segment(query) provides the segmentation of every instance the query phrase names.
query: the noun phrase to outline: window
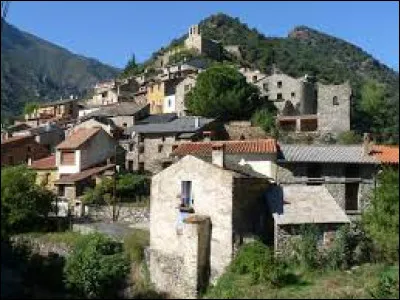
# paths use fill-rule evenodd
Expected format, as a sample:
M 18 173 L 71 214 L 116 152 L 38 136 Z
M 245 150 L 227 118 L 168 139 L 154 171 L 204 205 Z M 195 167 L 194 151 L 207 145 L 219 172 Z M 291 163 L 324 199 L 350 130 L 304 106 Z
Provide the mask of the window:
M 295 92 L 291 92 L 291 98 L 295 98 Z
M 161 138 L 162 142 L 165 142 L 165 136 L 162 136 Z
M 158 145 L 158 153 L 161 153 L 163 149 L 163 145 Z
M 64 152 L 61 152 L 61 164 L 64 165 L 75 165 L 75 152 L 71 151 L 73 152 L 62 151 Z
M 133 171 L 133 161 L 128 161 L 128 171 Z
M 168 107 L 171 107 L 172 103 L 171 99 L 169 99 L 168 102 Z
M 101 92 L 101 97 L 104 98 L 108 97 L 107 96 L 107 91 L 102 93 Z M 60 114 L 60 111 L 59 112 Z
M 345 186 L 345 210 L 348 211 L 357 211 L 358 209 L 358 196 L 359 184 L 357 183 L 346 183 Z
M 59 185 L 58 188 L 58 196 L 62 196 L 61 197 L 65 195 L 65 186 L 63 185 Z
M 182 200 L 181 206 L 184 207 L 191 207 L 193 203 L 192 198 L 192 182 L 190 181 L 182 181 L 181 184 L 181 202 Z
M 138 164 L 138 168 L 139 172 L 144 172 L 144 164 L 145 163 L 141 162 Z
M 134 147 L 133 143 L 129 144 L 129 151 L 133 151 Z
M 336 96 L 334 96 L 333 99 L 333 105 L 339 105 L 338 97 Z
M 282 88 L 282 81 L 278 81 L 277 84 L 277 86 L 278 88 Z
M 282 94 L 283 93 L 278 93 L 277 96 L 277 100 L 282 100 L 283 99 Z
M 269 96 L 265 96 L 265 100 L 268 101 L 269 101 Z
M 269 91 L 268 83 L 264 83 L 263 86 L 264 91 Z
M 29 145 L 27 148 L 27 152 L 31 152 L 31 147 Z
M 255 75 L 253 76 L 252 77 L 252 81 L 254 84 L 257 80 L 257 76 Z

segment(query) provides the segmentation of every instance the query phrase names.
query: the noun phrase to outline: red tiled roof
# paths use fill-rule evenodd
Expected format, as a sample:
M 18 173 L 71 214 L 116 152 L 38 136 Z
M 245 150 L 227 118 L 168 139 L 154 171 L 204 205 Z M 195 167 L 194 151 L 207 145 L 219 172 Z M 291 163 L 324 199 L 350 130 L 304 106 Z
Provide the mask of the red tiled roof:
M 399 146 L 397 146 L 374 145 L 372 149 L 372 153 L 371 154 L 375 156 L 381 163 L 386 164 L 399 164 Z
M 96 134 L 102 129 L 98 127 L 93 127 L 95 128 L 80 128 L 75 131 L 69 136 L 61 143 L 57 146 L 57 149 L 76 149 Z
M 74 183 L 80 181 L 89 177 L 100 173 L 107 170 L 115 168 L 115 164 L 108 164 L 106 165 L 87 169 L 83 171 L 78 173 L 65 176 L 56 181 L 55 184 L 69 184 Z
M 56 159 L 54 154 L 49 156 L 32 162 L 31 166 L 30 166 L 32 169 L 41 170 L 56 169 Z
M 258 139 L 256 140 L 230 141 L 199 142 L 193 142 L 185 143 L 178 145 L 172 154 L 175 155 L 181 156 L 189 154 L 202 155 L 207 155 L 211 154 L 213 145 L 223 144 L 225 147 L 225 152 L 228 153 L 277 153 L 277 144 L 275 139 Z
M 23 136 L 19 136 L 11 137 L 7 139 L 1 141 L 1 145 L 7 145 L 21 141 L 31 139 L 35 138 L 34 137 L 30 135 L 25 136 L 25 135 Z

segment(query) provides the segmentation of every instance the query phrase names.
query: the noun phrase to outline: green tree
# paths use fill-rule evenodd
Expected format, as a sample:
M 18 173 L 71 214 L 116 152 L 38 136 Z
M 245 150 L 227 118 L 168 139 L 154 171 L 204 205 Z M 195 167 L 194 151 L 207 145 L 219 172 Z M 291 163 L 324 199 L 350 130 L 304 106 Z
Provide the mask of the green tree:
M 52 209 L 52 202 L 55 201 L 55 195 L 51 192 L 35 184 L 36 177 L 36 173 L 23 165 L 10 167 L 2 168 L 1 175 L 1 210 L 2 234 L 20 232 L 32 230 L 32 226 L 38 226 L 40 220 L 47 218 L 48 214 Z
M 220 117 L 225 120 L 240 119 L 249 119 L 256 108 L 260 106 L 261 102 L 258 89 L 254 86 L 247 83 L 245 77 L 237 71 L 234 67 L 224 64 L 217 63 L 198 75 L 196 86 L 187 94 L 187 106 L 189 111 L 193 114 L 208 117 Z
M 136 75 L 141 73 L 144 71 L 143 66 L 137 64 L 136 59 L 134 54 L 132 54 L 132 57 L 128 60 L 127 64 L 124 69 L 122 73 L 121 72 L 121 77 L 126 77 Z
M 378 186 L 372 196 L 370 205 L 363 215 L 362 219 L 367 233 L 375 243 L 383 259 L 390 261 L 398 261 L 399 241 L 399 175 L 398 171 L 392 169 L 386 168 L 381 173 L 378 178 Z
M 67 258 L 64 270 L 67 287 L 82 296 L 91 299 L 96 298 L 115 297 L 119 288 L 129 272 L 129 261 L 123 252 L 121 243 L 116 242 L 100 234 L 96 233 L 84 236 L 79 239 L 72 253 Z
M 346 131 L 339 134 L 338 137 L 338 143 L 343 144 L 348 144 L 346 145 L 353 144 L 358 144 L 362 142 L 362 137 L 358 134 L 351 130 L 350 131 Z
M 258 110 L 253 114 L 252 118 L 252 122 L 256 125 L 260 127 L 268 134 L 275 136 L 277 132 L 276 119 L 276 113 L 277 109 L 272 104 L 271 107 Z
M 39 104 L 36 102 L 27 102 L 24 107 L 24 114 L 29 114 L 33 113 L 39 108 Z

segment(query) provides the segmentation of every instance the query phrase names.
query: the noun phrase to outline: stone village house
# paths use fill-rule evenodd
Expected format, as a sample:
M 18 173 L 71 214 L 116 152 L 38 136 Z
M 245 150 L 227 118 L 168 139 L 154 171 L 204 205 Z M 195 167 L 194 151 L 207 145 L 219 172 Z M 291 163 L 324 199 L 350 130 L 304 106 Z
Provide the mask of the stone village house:
M 176 114 L 164 114 L 160 115 L 151 115 L 147 118 L 140 121 L 137 124 L 126 130 L 126 139 L 119 141 L 120 145 L 124 147 L 127 152 L 126 159 L 126 169 L 130 171 L 148 171 L 153 173 L 157 173 L 172 163 L 171 154 L 175 144 L 186 141 L 195 141 L 211 139 L 218 136 L 219 132 L 219 124 L 216 120 L 193 116 L 176 117 Z
M 225 146 L 231 154 L 240 154 L 244 152 L 257 155 L 276 156 L 276 144 L 273 140 L 240 142 L 213 142 L 210 148 L 211 157 L 187 155 L 174 164 L 153 176 L 151 186 L 150 217 L 150 269 L 151 279 L 157 289 L 168 292 L 177 297 L 195 298 L 198 291 L 206 287 L 209 281 L 214 282 L 224 271 L 231 261 L 238 246 L 246 237 L 263 234 L 265 204 L 261 197 L 271 181 L 268 177 L 256 171 L 245 163 L 239 164 L 234 157 L 228 157 L 225 152 Z

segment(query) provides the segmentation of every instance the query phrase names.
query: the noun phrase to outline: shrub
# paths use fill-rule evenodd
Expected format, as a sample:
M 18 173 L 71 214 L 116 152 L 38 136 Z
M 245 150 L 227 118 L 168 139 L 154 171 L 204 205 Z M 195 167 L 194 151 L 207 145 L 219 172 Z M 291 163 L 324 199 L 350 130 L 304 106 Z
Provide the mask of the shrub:
M 288 266 L 284 261 L 274 255 L 273 251 L 262 243 L 257 241 L 246 245 L 241 248 L 237 256 L 231 265 L 231 270 L 233 273 L 244 274 L 250 274 L 251 278 L 254 283 L 269 283 L 275 286 L 284 285 L 289 274 Z
M 275 109 L 271 108 L 272 109 L 263 108 L 265 109 L 258 110 L 253 114 L 252 118 L 252 122 L 263 129 L 265 132 L 273 136 L 275 136 L 277 132 L 276 121 L 275 123 L 276 111 L 276 107 Z
M 131 260 L 131 261 L 138 262 L 142 262 L 144 259 L 144 254 L 145 246 L 146 248 L 149 244 L 149 234 L 147 231 L 143 230 L 135 230 L 131 235 L 127 236 L 124 240 L 124 249 L 125 251 L 128 255 Z
M 373 297 L 371 298 L 380 299 L 399 299 L 399 282 L 398 273 L 396 274 L 391 273 L 387 272 L 383 272 L 380 276 L 378 281 L 373 287 L 369 289 L 369 294 Z
M 364 213 L 362 217 L 363 225 L 369 237 L 372 239 L 380 253 L 381 259 L 390 262 L 397 262 L 399 255 L 399 175 L 398 171 L 385 168 L 378 178 L 378 186 L 373 195 L 371 195 L 371 204 Z
M 68 256 L 64 270 L 66 278 L 67 287 L 80 295 L 88 298 L 111 297 L 115 296 L 118 288 L 124 280 L 129 271 L 129 262 L 122 250 L 122 245 L 100 234 L 94 233 L 83 237 L 79 239 L 73 252 Z
M 297 242 L 292 245 L 293 249 L 293 253 L 292 260 L 304 268 L 310 270 L 317 268 L 319 264 L 318 238 L 318 228 L 313 224 L 311 225 L 301 225 L 300 231 L 301 239 Z
M 362 137 L 358 134 L 353 131 L 349 130 L 351 131 L 346 131 L 339 134 L 337 139 L 339 144 L 358 144 L 362 142 Z

